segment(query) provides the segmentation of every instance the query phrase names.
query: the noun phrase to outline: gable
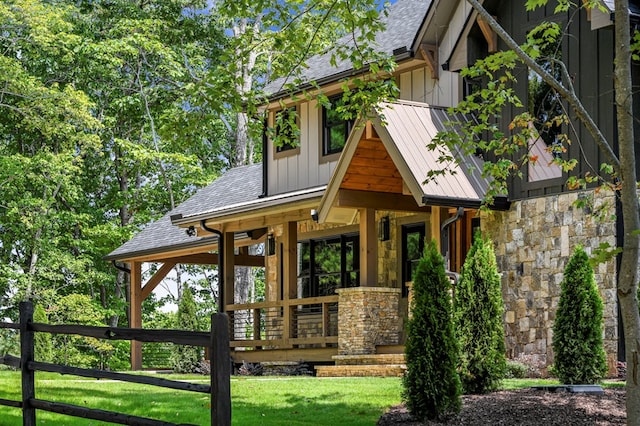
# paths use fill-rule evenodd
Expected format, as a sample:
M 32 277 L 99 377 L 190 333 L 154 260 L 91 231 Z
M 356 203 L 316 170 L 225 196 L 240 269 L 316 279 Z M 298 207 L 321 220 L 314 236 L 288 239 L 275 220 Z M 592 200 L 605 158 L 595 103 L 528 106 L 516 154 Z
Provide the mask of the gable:
M 358 198 L 361 206 L 368 203 L 367 194 L 382 202 L 395 204 L 384 207 L 400 210 L 417 210 L 429 206 L 450 206 L 479 207 L 489 184 L 488 180 L 480 176 L 483 164 L 481 159 L 458 152 L 450 152 L 445 146 L 434 150 L 427 147 L 439 131 L 446 129 L 450 121 L 466 120 L 465 116 L 448 114 L 445 109 L 412 102 L 399 102 L 380 105 L 379 114 L 366 123 L 360 120 L 349 139 L 321 202 L 318 213 L 319 221 L 348 223 L 354 219 L 358 208 L 352 201 Z M 442 175 L 427 179 L 430 170 L 441 170 L 445 168 L 449 170 Z M 442 154 L 457 158 L 458 162 L 443 164 L 441 160 Z

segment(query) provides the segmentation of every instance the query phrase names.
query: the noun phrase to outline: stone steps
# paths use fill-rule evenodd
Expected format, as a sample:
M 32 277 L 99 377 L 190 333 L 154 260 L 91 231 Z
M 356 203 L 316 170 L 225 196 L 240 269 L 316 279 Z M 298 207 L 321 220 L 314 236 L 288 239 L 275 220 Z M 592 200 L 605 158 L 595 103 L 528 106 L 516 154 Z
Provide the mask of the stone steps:
M 405 359 L 404 354 L 366 354 L 362 355 L 335 355 L 331 357 L 335 361 L 336 365 L 378 365 L 401 364 L 405 364 Z
M 346 365 L 324 366 L 316 366 L 315 368 L 317 377 L 402 377 L 406 369 L 406 365 L 385 364 L 387 365 Z
M 364 354 L 360 355 L 336 355 L 332 357 L 336 365 L 328 366 L 315 366 L 316 377 L 401 377 L 404 373 L 406 369 L 404 354 Z

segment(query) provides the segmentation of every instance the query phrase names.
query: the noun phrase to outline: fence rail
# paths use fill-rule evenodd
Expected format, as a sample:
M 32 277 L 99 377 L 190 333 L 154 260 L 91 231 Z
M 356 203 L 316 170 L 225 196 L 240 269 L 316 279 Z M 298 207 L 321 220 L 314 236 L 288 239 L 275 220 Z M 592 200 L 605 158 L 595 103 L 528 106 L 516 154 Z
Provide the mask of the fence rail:
M 211 333 L 176 330 L 152 330 L 72 325 L 54 325 L 33 323 L 33 306 L 31 302 L 20 302 L 20 324 L 0 323 L 0 328 L 20 330 L 21 352 L 20 358 L 9 355 L 0 356 L 0 363 L 21 369 L 22 385 L 22 401 L 14 401 L 0 398 L 0 405 L 22 408 L 23 426 L 36 426 L 36 409 L 77 417 L 128 425 L 170 426 L 176 424 L 155 419 L 43 400 L 35 399 L 35 371 L 42 371 L 96 378 L 104 378 L 126 382 L 211 394 L 211 426 L 229 426 L 231 421 L 230 376 L 231 372 L 229 342 L 229 322 L 226 314 L 214 314 L 211 318 Z M 72 334 L 110 340 L 135 340 L 143 342 L 167 342 L 182 345 L 210 347 L 211 369 L 211 385 L 204 385 L 153 377 L 82 368 L 40 362 L 34 361 L 34 335 L 37 331 L 55 334 Z

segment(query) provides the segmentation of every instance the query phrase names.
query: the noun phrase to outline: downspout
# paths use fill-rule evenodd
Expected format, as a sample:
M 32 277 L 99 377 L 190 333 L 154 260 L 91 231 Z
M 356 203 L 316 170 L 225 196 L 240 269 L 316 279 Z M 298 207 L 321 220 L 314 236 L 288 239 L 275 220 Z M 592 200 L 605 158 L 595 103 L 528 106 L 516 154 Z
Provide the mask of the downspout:
M 262 143 L 262 193 L 258 198 L 265 198 L 268 194 L 268 187 L 267 183 L 268 171 L 268 148 L 267 125 L 267 118 L 265 118 L 263 126 Z
M 131 272 L 132 271 L 128 268 L 123 266 L 118 265 L 116 260 L 112 260 L 112 264 L 116 269 L 125 273 L 130 274 Z
M 449 262 L 450 258 L 449 247 L 449 231 L 448 229 L 452 224 L 461 219 L 464 214 L 464 207 L 458 207 L 455 215 L 451 217 L 444 221 L 441 225 L 441 245 L 443 256 L 445 260 L 446 272 L 449 277 L 453 280 L 454 285 L 457 284 L 458 278 L 458 274 L 449 270 Z
M 225 308 L 224 303 L 225 297 L 224 290 L 225 292 L 224 273 L 224 242 L 223 233 L 217 229 L 211 228 L 206 225 L 206 221 L 204 219 L 200 221 L 200 227 L 204 230 L 212 233 L 218 236 L 218 290 L 219 294 L 218 307 L 218 312 L 221 313 L 225 312 Z

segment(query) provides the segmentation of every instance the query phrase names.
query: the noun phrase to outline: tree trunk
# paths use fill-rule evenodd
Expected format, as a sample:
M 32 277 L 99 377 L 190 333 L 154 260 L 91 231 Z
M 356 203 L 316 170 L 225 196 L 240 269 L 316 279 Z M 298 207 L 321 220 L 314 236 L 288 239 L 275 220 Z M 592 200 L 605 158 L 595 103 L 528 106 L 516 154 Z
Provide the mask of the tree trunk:
M 593 119 L 586 111 L 580 101 L 571 90 L 565 88 L 523 51 L 512 38 L 483 7 L 478 0 L 466 0 L 528 67 L 532 68 L 570 104 L 579 119 L 585 126 L 617 173 L 621 181 L 620 200 L 622 205 L 623 235 L 622 259 L 618 273 L 618 294 L 626 346 L 627 374 L 626 402 L 628 425 L 640 426 L 640 390 L 638 374 L 640 343 L 640 317 L 638 309 L 638 283 L 640 262 L 639 255 L 640 205 L 638 201 L 633 122 L 633 110 L 630 43 L 629 0 L 615 0 L 615 63 L 614 80 L 619 152 L 617 156 L 614 152 L 612 142 L 606 140 Z
M 622 208 L 624 232 L 623 239 L 623 250 L 618 279 L 618 294 L 625 338 L 627 368 L 626 393 L 627 425 L 640 425 L 640 387 L 638 381 L 638 353 L 640 349 L 640 317 L 638 309 L 638 278 L 640 237 L 637 232 L 640 228 L 640 206 L 638 200 L 633 121 L 633 103 L 630 44 L 629 0 L 615 0 L 615 60 L 614 83 L 617 118 L 618 140 L 620 153 L 622 186 L 620 193 Z

